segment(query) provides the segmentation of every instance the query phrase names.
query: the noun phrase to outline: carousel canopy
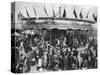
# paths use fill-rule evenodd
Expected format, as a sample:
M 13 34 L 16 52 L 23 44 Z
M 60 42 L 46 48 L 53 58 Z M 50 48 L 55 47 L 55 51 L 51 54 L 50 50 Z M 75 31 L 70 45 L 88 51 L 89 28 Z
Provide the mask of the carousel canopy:
M 42 29 L 40 28 L 54 29 L 52 28 L 65 29 L 78 29 L 87 30 L 91 30 L 94 28 L 91 26 L 96 25 L 97 21 L 97 8 L 95 7 L 87 6 L 83 6 L 69 5 L 53 4 L 47 4 L 31 3 L 24 3 L 22 4 L 21 2 L 17 2 L 16 5 L 16 11 L 15 18 L 16 16 L 15 24 L 16 22 L 15 27 L 20 29 L 23 28 L 32 28 L 36 27 Z

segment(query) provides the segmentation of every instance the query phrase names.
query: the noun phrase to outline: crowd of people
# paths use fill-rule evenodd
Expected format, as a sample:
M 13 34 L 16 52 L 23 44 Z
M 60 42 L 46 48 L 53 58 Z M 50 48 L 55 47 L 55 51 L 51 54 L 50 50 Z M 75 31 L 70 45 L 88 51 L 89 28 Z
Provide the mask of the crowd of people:
M 18 36 L 14 35 L 15 37 L 11 40 L 14 41 L 15 41 L 15 48 L 14 46 L 15 52 L 15 62 L 16 60 L 15 68 L 17 73 L 21 73 L 26 72 L 24 73 L 31 72 L 32 70 L 37 72 L 38 71 L 58 71 L 69 70 L 86 69 L 90 69 L 97 68 L 97 39 L 93 36 L 87 36 L 87 31 L 83 30 L 69 30 L 65 32 L 67 33 L 61 38 L 59 37 L 53 39 L 45 40 L 44 38 L 48 36 L 46 35 L 41 35 L 36 33 L 32 34 L 21 34 L 20 32 Z M 51 34 L 49 35 L 53 36 L 53 34 Z

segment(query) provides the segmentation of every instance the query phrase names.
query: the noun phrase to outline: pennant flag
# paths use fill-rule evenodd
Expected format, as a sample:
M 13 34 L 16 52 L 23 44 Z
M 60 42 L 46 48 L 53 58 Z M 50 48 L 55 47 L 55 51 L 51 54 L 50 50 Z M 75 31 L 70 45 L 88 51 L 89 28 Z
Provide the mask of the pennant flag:
M 18 17 L 17 15 L 18 19 L 19 20 L 23 18 L 25 18 L 19 10 Z
M 61 7 L 59 7 L 59 17 L 61 17 Z
M 88 11 L 86 17 L 87 19 L 90 11 Z
M 55 12 L 53 9 L 53 17 L 56 17 Z
M 96 16 L 93 14 L 94 21 L 97 22 L 97 16 Z
M 18 12 L 17 18 L 18 16 L 18 20 L 20 20 L 20 14 Z
M 66 16 L 66 10 L 64 8 L 63 17 L 64 19 Z
M 49 16 L 45 7 L 44 5 L 44 10 L 46 15 Z
M 37 15 L 35 8 L 33 6 L 33 8 L 35 15 L 36 17 Z
M 77 17 L 77 15 L 75 10 L 75 8 L 73 13 L 75 17 L 76 19 Z
M 84 18 L 83 17 L 82 12 L 82 9 L 79 16 L 80 16 L 80 19 Z
M 28 17 L 29 19 L 30 17 L 30 16 L 26 8 L 26 13 Z
M 12 12 L 11 13 L 11 21 L 15 20 L 14 19 L 14 16 Z

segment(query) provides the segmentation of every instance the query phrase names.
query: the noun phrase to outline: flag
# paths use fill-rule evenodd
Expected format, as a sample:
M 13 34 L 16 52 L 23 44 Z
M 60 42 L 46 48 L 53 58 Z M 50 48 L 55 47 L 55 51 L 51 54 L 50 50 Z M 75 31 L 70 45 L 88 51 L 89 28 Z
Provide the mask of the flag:
M 87 19 L 90 11 L 88 11 L 86 17 Z
M 48 16 L 48 14 L 46 8 L 44 7 L 45 14 Z
M 53 9 L 53 17 L 56 17 L 55 12 Z
M 77 15 L 75 10 L 75 8 L 73 13 L 75 17 L 76 19 L 77 17 Z
M 80 19 L 82 19 L 83 18 L 82 11 L 81 9 L 80 13 L 79 17 L 80 15 Z
M 36 17 L 37 15 L 35 8 L 33 6 L 33 8 L 35 15 Z
M 12 12 L 11 13 L 11 21 L 15 20 L 14 19 L 14 16 Z
M 63 17 L 64 19 L 66 16 L 66 10 L 64 8 Z
M 20 14 L 18 12 L 17 18 L 18 16 L 18 20 L 20 20 Z
M 18 17 L 17 15 L 18 19 L 19 20 L 23 18 L 25 18 L 19 10 Z
M 59 7 L 59 17 L 61 17 L 61 7 Z
M 97 21 L 97 15 L 96 17 L 93 13 L 93 17 L 94 21 L 98 22 Z
M 30 17 L 30 16 L 26 8 L 26 13 L 28 17 L 29 19 Z

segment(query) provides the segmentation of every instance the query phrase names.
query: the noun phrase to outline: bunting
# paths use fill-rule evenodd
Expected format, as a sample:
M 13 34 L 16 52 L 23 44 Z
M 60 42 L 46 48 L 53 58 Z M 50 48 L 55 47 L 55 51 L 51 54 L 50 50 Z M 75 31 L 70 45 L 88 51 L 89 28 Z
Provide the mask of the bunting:
M 18 20 L 19 20 L 23 18 L 25 18 L 19 10 L 18 16 L 17 14 Z
M 63 17 L 64 19 L 66 16 L 66 10 L 64 8 Z
M 86 17 L 87 19 L 90 11 L 88 11 Z
M 28 17 L 29 19 L 30 17 L 30 16 L 26 8 L 26 13 Z
M 55 12 L 53 9 L 53 17 L 56 17 Z
M 80 13 L 79 17 L 80 15 L 80 19 L 82 19 L 83 18 L 82 11 L 81 9 Z
M 93 18 L 96 23 L 97 21 L 97 15 L 96 17 L 93 13 Z
M 33 8 L 35 15 L 36 17 L 37 15 L 35 8 L 33 6 Z
M 77 15 L 75 9 L 74 9 L 73 13 L 75 17 L 76 19 L 77 17 Z
M 45 7 L 44 5 L 44 10 L 46 15 L 49 16 Z
M 61 19 L 61 7 L 59 7 L 59 16 Z

